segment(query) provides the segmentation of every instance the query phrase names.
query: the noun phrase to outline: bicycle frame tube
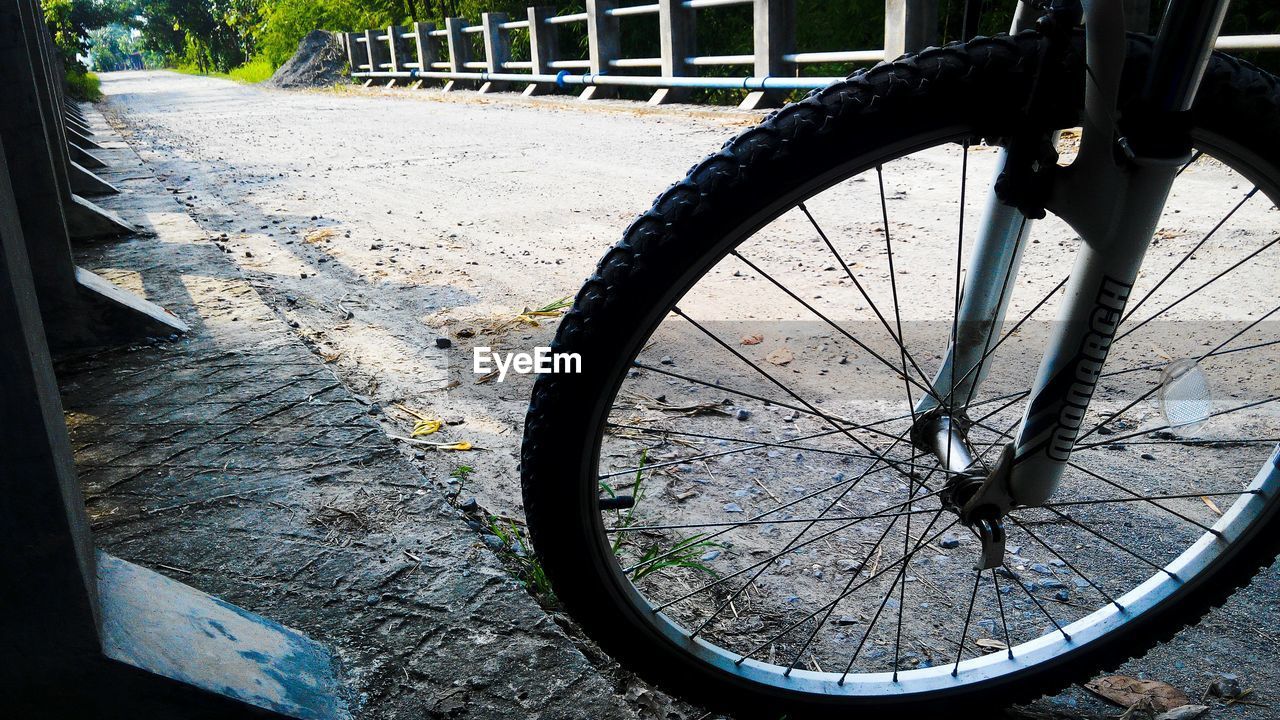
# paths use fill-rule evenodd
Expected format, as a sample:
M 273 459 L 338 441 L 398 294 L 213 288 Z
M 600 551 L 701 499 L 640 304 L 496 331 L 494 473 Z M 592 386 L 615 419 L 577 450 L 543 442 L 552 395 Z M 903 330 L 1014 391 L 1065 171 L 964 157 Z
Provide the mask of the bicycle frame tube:
M 1126 49 L 1121 3 L 1110 0 L 1084 0 L 1088 68 L 1081 149 L 1075 161 L 1057 175 L 1047 208 L 1068 223 L 1082 238 L 1058 317 L 1018 430 L 1005 490 L 1016 505 L 1038 505 L 1052 496 L 1069 458 L 1138 271 L 1177 171 L 1187 158 L 1180 156 L 1154 157 L 1133 153 L 1116 128 L 1118 87 Z M 972 373 L 998 333 L 1010 300 L 1003 287 L 1010 286 L 1030 227 L 1019 212 L 1003 206 L 992 192 L 968 275 L 955 339 L 937 379 L 938 397 L 954 393 L 960 407 L 973 394 L 985 373 L 980 367 Z M 1227 0 L 1172 0 L 1161 25 L 1140 108 L 1151 113 L 1179 112 L 1190 108 L 1226 10 Z M 1030 14 L 1023 3 L 1018 18 L 1025 20 Z

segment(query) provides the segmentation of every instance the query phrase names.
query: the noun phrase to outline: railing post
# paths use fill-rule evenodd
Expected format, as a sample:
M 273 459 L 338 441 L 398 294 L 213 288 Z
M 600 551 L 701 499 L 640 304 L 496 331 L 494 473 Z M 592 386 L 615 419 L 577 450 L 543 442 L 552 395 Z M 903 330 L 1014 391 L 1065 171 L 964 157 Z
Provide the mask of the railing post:
M 376 49 L 378 41 L 375 38 L 378 32 L 374 30 L 366 30 L 364 34 L 365 41 L 366 57 L 368 64 L 368 72 L 378 72 L 377 60 L 378 54 Z M 375 82 L 375 78 L 367 78 L 363 86 L 367 87 L 371 85 Z
M 499 26 L 509 20 L 507 14 L 499 12 L 486 12 L 481 15 L 486 62 L 486 71 L 490 73 L 501 73 L 506 71 L 505 64 L 510 59 L 510 48 L 508 34 Z M 479 93 L 485 93 L 506 90 L 510 83 L 503 82 L 486 81 L 479 89 Z
M 391 25 L 387 29 L 389 55 L 392 72 L 401 72 L 409 70 L 406 65 L 410 60 L 407 45 L 401 36 L 408 30 L 403 26 Z M 390 87 L 397 83 L 394 77 L 388 85 Z
M 677 77 L 691 75 L 690 68 L 685 59 L 694 55 L 696 51 L 695 11 L 684 7 L 682 0 L 658 0 L 659 13 L 659 32 L 661 52 L 660 75 L 667 77 Z M 685 101 L 692 94 L 688 88 L 660 88 L 651 97 L 648 103 L 654 105 Z
M 918 51 L 937 43 L 938 39 L 938 15 L 937 0 L 886 0 L 885 31 L 885 59 L 891 61 L 908 52 Z
M 433 70 L 432 64 L 437 56 L 437 48 L 438 44 L 431 34 L 435 29 L 434 23 L 414 22 L 414 28 L 416 51 L 419 72 L 425 73 Z M 420 78 L 419 83 L 426 82 L 426 78 Z
M 354 73 L 362 70 L 364 59 L 359 52 L 358 34 L 353 32 L 345 32 L 343 36 L 350 72 Z
M 589 46 L 590 72 L 594 74 L 605 74 L 609 72 L 612 61 L 620 58 L 620 26 L 618 18 L 609 15 L 607 11 L 617 8 L 619 4 L 618 0 L 585 0 Z M 616 96 L 616 88 L 608 86 L 588 85 L 579 96 L 585 100 Z
M 794 51 L 795 43 L 795 0 L 754 0 L 754 75 L 760 77 L 795 76 L 795 69 L 783 60 L 783 56 Z M 739 107 L 748 110 L 780 107 L 788 93 L 776 91 L 751 91 Z
M 531 74 L 555 74 L 549 64 L 559 56 L 557 28 L 547 21 L 557 13 L 556 8 L 549 6 L 536 6 L 527 8 L 529 26 Z M 526 96 L 545 94 L 551 90 L 546 84 L 530 83 L 522 93 Z
M 465 64 L 469 59 L 470 54 L 467 39 L 462 31 L 466 24 L 464 18 L 454 17 L 445 18 L 446 25 L 449 71 L 455 73 L 467 72 Z M 450 79 L 443 88 L 443 92 L 447 92 L 455 90 L 459 81 Z

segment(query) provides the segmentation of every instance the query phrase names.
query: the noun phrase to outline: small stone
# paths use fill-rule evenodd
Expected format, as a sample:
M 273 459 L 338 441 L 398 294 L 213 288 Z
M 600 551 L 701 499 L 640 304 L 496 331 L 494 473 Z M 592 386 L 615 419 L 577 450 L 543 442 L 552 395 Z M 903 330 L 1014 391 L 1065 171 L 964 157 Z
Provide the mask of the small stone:
M 736 419 L 740 421 L 744 421 L 748 420 L 751 416 L 751 411 L 745 408 L 739 408 L 736 412 Z
M 718 558 L 721 553 L 720 550 L 711 550 L 701 555 L 700 561 L 705 563 L 707 562 L 711 562 Z
M 502 550 L 506 549 L 506 545 L 500 538 L 495 535 L 486 533 L 487 534 L 482 534 L 482 540 L 486 545 L 495 550 Z
M 1061 568 L 1066 566 L 1065 561 L 1056 558 L 1051 560 L 1049 564 L 1056 568 Z
M 449 349 L 452 345 L 452 341 L 450 338 L 441 336 L 443 337 L 437 337 L 435 341 L 435 346 L 439 349 Z
M 666 365 L 674 365 L 674 359 L 669 356 L 664 356 L 660 361 L 661 364 Z
M 1211 683 L 1209 687 L 1209 693 L 1214 696 L 1229 699 L 1238 698 L 1242 692 L 1241 684 L 1237 675 L 1229 673 L 1221 673 Z
M 1154 455 L 1150 453 L 1143 453 L 1139 456 L 1144 460 L 1154 460 L 1156 459 Z
M 290 295 L 285 296 L 286 303 L 292 306 L 298 304 L 298 299 L 294 296 Z
M 728 503 L 723 506 L 724 511 L 730 513 L 742 513 L 743 509 L 736 503 Z
M 369 406 L 367 413 L 370 415 L 379 415 L 382 411 L 381 405 L 378 403 L 374 403 Z
M 471 497 L 461 503 L 458 508 L 465 512 L 473 512 L 477 510 L 479 506 L 476 497 Z
M 1068 587 L 1064 583 L 1056 579 L 1046 579 L 1039 581 L 1039 586 L 1044 589 L 1059 589 Z
M 1031 570 L 1044 575 L 1052 575 L 1054 571 L 1046 565 L 1041 563 L 1036 563 L 1031 566 Z
M 379 603 L 380 599 L 379 595 L 375 594 L 371 594 L 366 597 L 365 603 L 371 606 Z
M 842 615 L 835 620 L 833 624 L 845 626 L 857 624 L 858 622 L 857 618 L 847 615 Z
M 1070 592 L 1064 589 L 1056 592 L 1054 596 L 1055 599 L 1061 602 L 1066 602 L 1070 600 Z
M 940 546 L 944 549 L 953 549 L 959 547 L 961 541 L 957 538 L 947 538 L 940 541 Z

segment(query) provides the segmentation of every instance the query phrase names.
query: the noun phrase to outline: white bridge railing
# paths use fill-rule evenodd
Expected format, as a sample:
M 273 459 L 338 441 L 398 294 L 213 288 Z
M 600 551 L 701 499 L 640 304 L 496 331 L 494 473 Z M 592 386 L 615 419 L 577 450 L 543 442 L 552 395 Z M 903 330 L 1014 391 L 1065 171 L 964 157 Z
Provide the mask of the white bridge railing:
M 584 87 L 583 99 L 606 97 L 622 86 L 653 88 L 652 105 L 685 100 L 693 88 L 749 90 L 741 106 L 748 109 L 780 106 L 789 91 L 824 87 L 844 76 L 800 76 L 800 66 L 818 63 L 874 63 L 937 43 L 938 0 L 885 0 L 883 48 L 829 52 L 797 51 L 795 0 L 639 0 L 640 4 L 621 5 L 620 0 L 585 0 L 586 12 L 558 15 L 553 7 L 528 7 L 526 19 L 513 20 L 505 13 L 483 13 L 479 24 L 472 25 L 460 17 L 447 18 L 442 29 L 427 21 L 341 35 L 353 78 L 364 78 L 366 85 L 385 79 L 388 85 L 443 81 L 445 90 L 457 89 L 459 82 L 478 83 L 480 92 L 504 90 L 517 83 L 526 84 L 524 95 L 542 94 L 556 88 Z M 695 18 L 698 12 L 731 5 L 753 6 L 753 53 L 738 55 L 698 55 Z M 621 18 L 654 17 L 658 26 L 661 56 L 640 58 L 621 56 Z M 585 24 L 589 56 L 579 59 L 562 57 L 559 47 L 559 25 Z M 1226 50 L 1280 49 L 1280 35 L 1221 36 L 1216 47 Z M 737 77 L 699 77 L 696 69 L 708 66 L 751 66 L 751 74 Z M 529 60 L 511 59 L 511 30 L 528 30 Z M 1149 0 L 1126 0 L 1126 9 L 1136 26 L 1147 23 Z M 617 71 L 653 69 L 655 74 L 621 74 Z M 482 46 L 482 52 L 473 59 L 472 45 Z M 466 36 L 480 34 L 481 44 Z

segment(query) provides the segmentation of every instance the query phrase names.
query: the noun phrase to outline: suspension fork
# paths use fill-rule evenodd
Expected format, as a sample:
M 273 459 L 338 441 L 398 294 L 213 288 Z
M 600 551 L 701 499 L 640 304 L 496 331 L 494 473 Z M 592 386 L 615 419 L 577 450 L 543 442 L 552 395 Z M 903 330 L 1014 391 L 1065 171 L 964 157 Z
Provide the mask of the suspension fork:
M 1122 4 L 1113 0 L 1083 0 L 1087 71 L 1081 150 L 1070 167 L 1056 170 L 1044 206 L 1065 220 L 1081 238 L 1059 316 L 1047 346 L 1015 442 L 1007 447 L 995 469 L 980 476 L 965 434 L 963 409 L 987 373 L 982 363 L 1004 320 L 1012 285 L 1031 224 L 1022 213 L 1004 204 L 991 192 L 965 285 L 953 341 L 935 381 L 935 393 L 915 409 L 929 422 L 912 439 L 936 454 L 947 469 L 969 479 L 969 489 L 957 500 L 962 519 L 978 525 L 987 551 L 990 525 L 1015 505 L 1038 505 L 1049 499 L 1061 480 L 1139 268 L 1179 168 L 1190 156 L 1190 134 L 1186 119 L 1225 14 L 1227 0 L 1172 0 L 1160 28 L 1143 92 L 1118 123 L 1118 91 L 1126 50 Z M 1023 1 L 1015 18 L 1015 31 L 1028 24 L 1031 9 Z M 1010 153 L 1002 150 L 997 174 L 1010 168 Z M 984 551 L 984 567 L 999 563 L 995 553 Z

